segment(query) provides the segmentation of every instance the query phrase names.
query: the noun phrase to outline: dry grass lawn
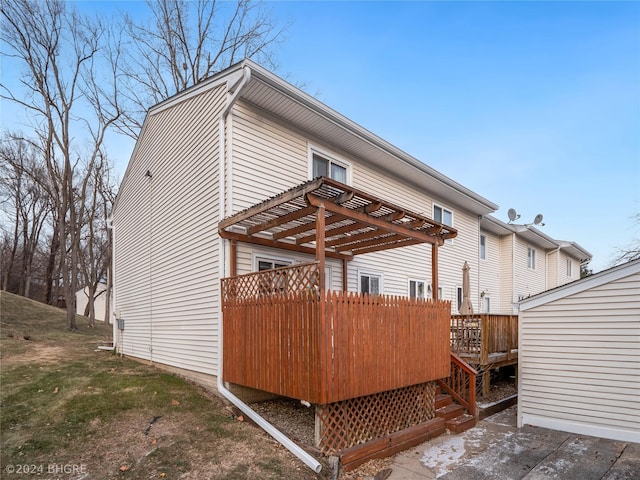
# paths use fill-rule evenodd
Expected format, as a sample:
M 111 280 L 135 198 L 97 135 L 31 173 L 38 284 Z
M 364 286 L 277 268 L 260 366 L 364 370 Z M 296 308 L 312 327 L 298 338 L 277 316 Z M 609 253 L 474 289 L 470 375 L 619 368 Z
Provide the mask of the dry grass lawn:
M 0 416 L 1 478 L 112 479 L 310 479 L 325 478 L 329 471 L 317 476 L 286 450 L 259 429 L 231 418 L 219 398 L 176 376 L 105 351 L 95 351 L 98 345 L 111 338 L 110 327 L 101 324 L 91 329 L 81 318 L 79 332 L 66 331 L 64 311 L 13 295 L 0 292 L 0 382 Z

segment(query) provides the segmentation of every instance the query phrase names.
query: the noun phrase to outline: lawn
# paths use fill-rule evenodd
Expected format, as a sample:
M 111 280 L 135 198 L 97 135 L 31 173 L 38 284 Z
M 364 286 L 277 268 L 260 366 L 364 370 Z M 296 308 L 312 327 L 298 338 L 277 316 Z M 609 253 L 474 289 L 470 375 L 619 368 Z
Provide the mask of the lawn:
M 97 328 L 88 328 L 86 319 L 80 317 L 78 333 L 66 331 L 64 311 L 0 291 L 0 443 L 1 479 L 37 478 L 50 479 L 241 479 L 320 478 L 265 433 L 253 426 L 233 419 L 218 397 L 178 377 L 107 351 L 97 351 L 97 346 L 111 338 L 111 328 L 98 322 Z

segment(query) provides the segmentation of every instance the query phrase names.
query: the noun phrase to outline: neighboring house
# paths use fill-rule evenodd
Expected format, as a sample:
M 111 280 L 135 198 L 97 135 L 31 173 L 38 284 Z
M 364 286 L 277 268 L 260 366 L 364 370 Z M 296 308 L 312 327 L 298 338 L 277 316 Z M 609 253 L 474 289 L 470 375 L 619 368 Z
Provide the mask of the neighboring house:
M 490 215 L 485 215 L 480 221 L 479 295 L 480 312 L 506 314 L 517 313 L 517 303 L 525 298 L 579 279 L 581 274 L 581 265 L 591 259 L 591 254 L 579 245 L 573 242 L 555 240 L 531 225 L 507 224 Z
M 324 281 L 328 289 L 408 297 L 435 297 L 450 301 L 454 313 L 462 299 L 462 267 L 465 261 L 469 264 L 471 300 L 476 312 L 509 313 L 519 297 L 534 294 L 565 280 L 558 276 L 561 266 L 554 257 L 571 258 L 575 278 L 579 277 L 580 263 L 591 256 L 579 247 L 566 248 L 533 228 L 505 224 L 490 216 L 497 205 L 414 158 L 251 61 L 246 60 L 155 106 L 149 111 L 122 182 L 112 214 L 114 242 L 114 313 L 120 322 L 114 322 L 114 334 L 119 352 L 170 368 L 212 387 L 219 368 L 221 308 L 220 283 L 222 278 L 315 260 L 311 248 L 301 237 L 290 240 L 301 244 L 297 251 L 279 248 L 270 237 L 256 243 L 239 242 L 237 247 L 219 234 L 219 222 L 318 177 L 327 177 L 393 205 L 387 221 L 402 225 L 403 208 L 410 214 L 409 228 L 419 228 L 426 218 L 435 221 L 431 235 L 450 228 L 458 233 L 454 238 L 439 237 L 437 249 L 425 242 L 357 256 L 344 262 L 338 254 L 326 258 Z M 533 267 L 527 265 L 527 246 L 535 248 Z M 375 213 L 376 202 L 372 201 L 360 213 Z
M 95 320 L 105 321 L 106 305 L 106 284 L 102 283 L 99 283 L 96 291 L 94 303 Z M 85 315 L 85 310 L 89 301 L 89 291 L 88 287 L 84 287 L 84 288 L 76 292 L 76 313 L 80 315 Z
M 640 442 L 640 259 L 610 269 L 524 300 L 520 304 L 519 322 L 518 427 L 526 424 L 623 441 Z

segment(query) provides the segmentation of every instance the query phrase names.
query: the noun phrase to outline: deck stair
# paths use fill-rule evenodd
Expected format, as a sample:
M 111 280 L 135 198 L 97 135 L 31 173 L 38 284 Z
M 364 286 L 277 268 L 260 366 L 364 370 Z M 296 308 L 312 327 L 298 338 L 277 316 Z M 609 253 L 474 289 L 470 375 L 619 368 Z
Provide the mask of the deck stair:
M 476 419 L 474 416 L 467 414 L 462 406 L 454 402 L 452 397 L 447 394 L 441 393 L 437 395 L 435 400 L 436 416 L 444 419 L 446 429 L 453 433 L 461 433 L 475 426 L 476 424 Z

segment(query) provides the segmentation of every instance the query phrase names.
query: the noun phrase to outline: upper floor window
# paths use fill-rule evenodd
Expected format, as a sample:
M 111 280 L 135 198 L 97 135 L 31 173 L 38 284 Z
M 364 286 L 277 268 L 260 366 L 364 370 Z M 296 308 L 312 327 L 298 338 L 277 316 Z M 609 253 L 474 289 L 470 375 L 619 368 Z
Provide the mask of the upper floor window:
M 481 260 L 486 260 L 486 236 L 484 235 L 480 235 L 480 244 L 479 248 L 480 248 L 479 254 Z
M 419 298 L 423 299 L 426 298 L 426 282 L 422 280 L 409 280 L 409 298 Z
M 312 179 L 321 176 L 328 177 L 342 183 L 347 183 L 347 166 L 333 159 L 331 159 L 317 153 L 312 153 Z
M 359 283 L 360 293 L 367 293 L 373 295 L 377 295 L 381 293 L 382 287 L 382 276 L 379 274 L 359 272 Z
M 527 264 L 529 269 L 531 269 L 535 270 L 536 266 L 536 251 L 533 247 L 528 247 L 527 260 Z
M 490 313 L 490 299 L 489 297 L 485 295 L 482 299 L 482 313 Z
M 457 307 L 459 313 L 463 302 L 463 291 L 462 287 L 458 287 L 456 288 L 457 298 Z
M 433 220 L 439 223 L 449 226 L 453 227 L 453 213 L 445 208 L 434 204 L 433 209 Z M 447 239 L 446 242 L 448 243 L 452 243 L 454 239 Z
M 573 263 L 571 259 L 569 258 L 567 258 L 567 277 L 572 277 Z

